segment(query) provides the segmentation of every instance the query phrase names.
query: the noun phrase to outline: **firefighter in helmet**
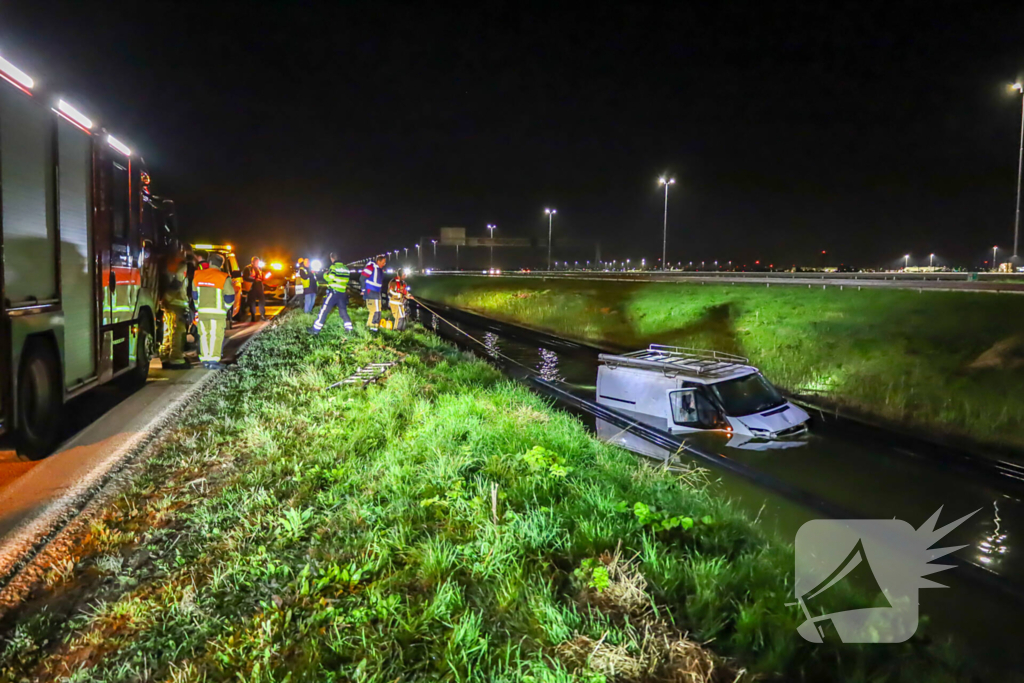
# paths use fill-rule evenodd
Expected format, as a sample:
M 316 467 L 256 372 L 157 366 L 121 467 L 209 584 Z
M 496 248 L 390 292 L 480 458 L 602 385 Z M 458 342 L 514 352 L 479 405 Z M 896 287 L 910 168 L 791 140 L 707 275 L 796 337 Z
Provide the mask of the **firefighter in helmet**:
M 190 366 L 184 355 L 184 347 L 189 316 L 189 304 L 187 299 L 189 286 L 187 264 L 182 255 L 170 257 L 163 279 L 163 284 L 160 303 L 163 315 L 163 336 L 160 348 L 160 357 L 164 369 L 188 369 Z
M 224 335 L 227 319 L 233 309 L 236 294 L 232 280 L 228 273 L 224 272 L 224 256 L 218 253 L 211 253 L 209 257 L 209 267 L 196 273 L 193 285 L 193 297 L 196 303 L 199 344 L 199 358 L 205 368 L 218 369 L 224 367 L 221 363 Z
M 410 289 L 405 279 L 404 273 L 399 269 L 394 278 L 389 282 L 388 291 L 389 306 L 394 318 L 394 329 L 399 331 L 405 329 L 408 313 L 408 300 L 412 298 Z

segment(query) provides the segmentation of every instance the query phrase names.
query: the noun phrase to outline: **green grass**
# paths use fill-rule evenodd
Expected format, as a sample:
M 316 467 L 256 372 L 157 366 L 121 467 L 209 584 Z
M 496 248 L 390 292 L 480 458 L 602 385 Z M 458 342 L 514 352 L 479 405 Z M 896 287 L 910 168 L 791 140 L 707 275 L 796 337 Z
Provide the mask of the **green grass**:
M 693 474 L 681 478 L 594 439 L 579 422 L 422 330 L 372 339 L 362 329 L 344 343 L 335 323 L 314 339 L 304 334 L 311 317 L 293 313 L 254 340 L 238 368 L 224 374 L 136 475 L 130 488 L 95 520 L 71 557 L 54 568 L 26 605 L 0 622 L 0 676 L 3 680 L 130 681 L 533 681 L 687 680 L 679 667 L 718 666 L 718 680 L 732 681 L 741 669 L 796 680 L 907 681 L 964 680 L 967 674 L 943 649 L 919 638 L 900 646 L 812 646 L 795 632 L 801 616 L 791 601 L 792 547 L 773 540 Z M 366 362 L 405 358 L 379 386 L 323 390 Z M 684 663 L 667 655 L 672 644 L 693 653 Z M 865 604 L 847 593 L 843 606 Z M 652 674 L 626 676 L 647 666 Z
M 747 355 L 772 380 L 793 393 L 812 395 L 869 415 L 980 441 L 1024 449 L 1024 296 L 896 290 L 810 289 L 790 286 L 714 285 L 445 277 L 417 277 L 416 293 L 454 306 L 581 340 L 639 347 L 654 342 L 715 349 Z M 970 366 L 979 356 L 1001 341 L 1009 345 L 1001 367 L 974 370 Z

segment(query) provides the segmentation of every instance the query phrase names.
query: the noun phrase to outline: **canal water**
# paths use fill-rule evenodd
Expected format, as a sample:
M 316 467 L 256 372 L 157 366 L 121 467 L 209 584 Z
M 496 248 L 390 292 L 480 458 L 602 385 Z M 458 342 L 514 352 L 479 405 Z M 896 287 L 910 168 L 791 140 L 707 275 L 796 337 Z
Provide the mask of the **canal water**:
M 930 456 L 935 448 L 907 446 L 906 439 L 898 439 L 899 445 L 887 445 L 875 431 L 857 429 L 814 412 L 810 433 L 794 441 L 765 442 L 715 433 L 696 434 L 686 441 L 702 451 L 724 455 L 841 507 L 859 519 L 901 519 L 918 528 L 941 507 L 937 528 L 970 513 L 975 513 L 934 547 L 966 546 L 955 553 L 958 558 L 1012 582 L 1024 583 L 1024 555 L 1015 551 L 1024 529 L 1024 497 L 1016 486 L 950 469 Z M 593 401 L 599 350 L 430 303 L 431 312 L 419 307 L 416 314 L 422 324 L 458 345 L 493 362 L 511 376 L 538 375 Z M 955 634 L 977 659 L 995 664 L 997 668 L 1024 666 L 1024 650 L 1018 646 L 1024 623 L 1024 606 L 952 569 L 928 577 L 949 588 L 920 590 L 921 613 L 928 616 L 933 632 Z M 716 486 L 782 539 L 792 544 L 802 523 L 820 516 L 733 475 L 712 471 Z M 661 459 L 670 454 L 604 422 L 583 418 L 600 437 L 639 453 Z

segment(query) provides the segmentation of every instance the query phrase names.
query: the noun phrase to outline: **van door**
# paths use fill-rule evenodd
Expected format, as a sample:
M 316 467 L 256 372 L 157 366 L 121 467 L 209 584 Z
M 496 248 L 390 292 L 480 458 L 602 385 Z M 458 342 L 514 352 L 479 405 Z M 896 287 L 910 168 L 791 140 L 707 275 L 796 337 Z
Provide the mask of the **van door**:
M 671 423 L 686 430 L 693 429 L 718 429 L 726 427 L 726 423 L 713 403 L 708 399 L 703 386 L 685 386 L 681 389 L 671 390 L 667 393 Z

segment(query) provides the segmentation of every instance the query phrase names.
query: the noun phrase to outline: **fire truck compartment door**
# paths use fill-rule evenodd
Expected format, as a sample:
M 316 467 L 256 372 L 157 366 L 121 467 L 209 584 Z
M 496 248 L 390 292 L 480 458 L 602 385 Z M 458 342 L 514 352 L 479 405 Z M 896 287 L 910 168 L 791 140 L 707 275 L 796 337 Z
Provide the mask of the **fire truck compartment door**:
M 130 198 L 131 188 L 129 163 L 127 159 L 113 161 L 111 165 L 111 239 L 110 266 L 112 276 L 108 285 L 109 309 L 108 322 L 112 324 L 132 320 L 135 316 L 139 274 L 133 262 L 130 207 L 131 203 Z
M 56 302 L 59 298 L 57 290 L 56 265 L 57 260 L 56 245 L 53 158 L 53 118 L 42 110 L 27 96 L 15 88 L 5 87 L 0 89 L 0 186 L 2 190 L 2 211 L 6 300 L 14 307 Z
M 59 201 L 62 297 L 65 320 L 65 374 L 66 388 L 96 376 L 96 319 L 95 262 L 91 218 L 91 153 L 90 138 L 67 122 L 58 121 Z

